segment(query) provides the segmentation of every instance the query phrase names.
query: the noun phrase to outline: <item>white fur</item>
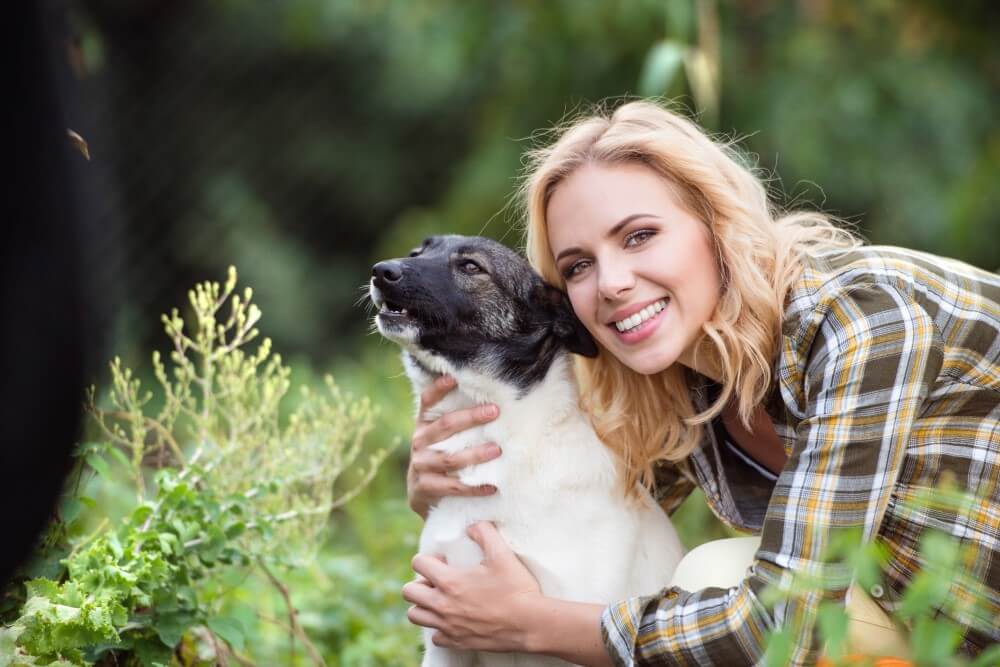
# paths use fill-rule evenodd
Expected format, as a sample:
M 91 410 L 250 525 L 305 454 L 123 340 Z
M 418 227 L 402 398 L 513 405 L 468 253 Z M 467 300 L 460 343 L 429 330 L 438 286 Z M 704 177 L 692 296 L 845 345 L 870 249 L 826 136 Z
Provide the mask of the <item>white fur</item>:
M 577 402 L 577 390 L 566 355 L 558 355 L 544 380 L 520 398 L 517 389 L 480 373 L 454 368 L 446 360 L 400 340 L 403 346 L 426 368 L 455 376 L 459 386 L 434 407 L 437 414 L 488 402 L 499 405 L 499 417 L 491 423 L 467 430 L 432 446 L 436 450 L 451 452 L 492 441 L 503 448 L 500 458 L 463 469 L 457 477 L 467 485 L 493 484 L 499 491 L 490 497 L 444 497 L 430 512 L 420 538 L 420 553 L 444 555 L 451 566 L 470 567 L 480 563 L 484 554 L 465 532 L 468 525 L 481 520 L 493 521 L 506 541 L 533 574 L 546 595 L 563 600 L 607 604 L 637 595 L 653 593 L 667 585 L 684 552 L 669 518 L 645 491 L 639 503 L 627 503 L 621 490 L 613 455 L 599 440 Z M 425 634 L 424 667 L 481 666 L 486 667 L 566 665 L 565 661 L 534 655 L 457 651 L 434 646 L 429 629 Z M 431 378 L 410 360 L 406 368 L 418 396 Z

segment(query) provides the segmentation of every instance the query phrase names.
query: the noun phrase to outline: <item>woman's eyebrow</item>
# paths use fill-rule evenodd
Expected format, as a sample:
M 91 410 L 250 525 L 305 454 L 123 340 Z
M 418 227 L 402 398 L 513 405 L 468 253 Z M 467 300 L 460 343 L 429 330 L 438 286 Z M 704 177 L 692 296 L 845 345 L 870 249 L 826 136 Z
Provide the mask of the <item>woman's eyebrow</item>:
M 617 223 L 606 233 L 606 237 L 609 238 L 614 236 L 626 225 L 634 220 L 646 217 L 657 218 L 657 215 L 645 213 L 635 213 L 626 217 Z
M 625 225 L 637 219 L 646 217 L 657 218 L 657 215 L 646 213 L 635 213 L 624 218 L 609 229 L 605 236 L 608 238 L 615 236 Z M 562 251 L 556 256 L 555 261 L 557 262 L 566 256 L 581 253 L 582 249 L 577 246 L 573 246 Z

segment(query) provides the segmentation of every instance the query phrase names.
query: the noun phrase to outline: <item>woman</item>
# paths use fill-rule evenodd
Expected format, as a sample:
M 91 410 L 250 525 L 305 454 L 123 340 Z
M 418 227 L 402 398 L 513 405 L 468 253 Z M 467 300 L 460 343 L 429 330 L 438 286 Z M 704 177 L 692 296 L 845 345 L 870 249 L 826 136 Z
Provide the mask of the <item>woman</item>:
M 487 555 L 479 569 L 461 571 L 426 555 L 412 562 L 420 578 L 404 587 L 411 622 L 438 629 L 435 641 L 450 647 L 545 653 L 579 664 L 752 664 L 763 656 L 765 633 L 776 626 L 796 629 L 794 665 L 816 661 L 815 618 L 820 601 L 845 597 L 845 585 L 797 596 L 768 610 L 759 600 L 765 586 L 787 584 L 792 574 L 818 574 L 832 531 L 854 527 L 886 547 L 885 585 L 869 592 L 889 611 L 920 566 L 916 543 L 927 528 L 945 529 L 979 551 L 969 573 L 988 590 L 985 618 L 1000 618 L 1000 279 L 960 262 L 895 248 L 867 247 L 817 213 L 779 214 L 760 182 L 729 146 L 713 142 L 692 122 L 646 101 L 573 123 L 552 145 L 533 154 L 525 186 L 528 258 L 546 279 L 565 288 L 577 315 L 600 345 L 599 357 L 576 361 L 582 400 L 605 443 L 620 456 L 625 490 L 643 483 L 672 512 L 697 484 L 717 516 L 731 526 L 762 536 L 747 574 L 733 589 L 672 587 L 605 607 L 547 599 L 492 526 L 480 523 L 469 530 Z M 494 442 L 447 461 L 426 447 L 495 414 L 495 406 L 482 406 L 424 423 L 415 429 L 408 485 L 412 507 L 422 514 L 442 494 L 489 494 L 493 489 L 466 489 L 444 473 L 500 454 Z M 947 477 L 972 494 L 976 504 L 968 514 L 915 512 L 907 501 Z M 955 611 L 965 634 L 962 649 L 973 654 L 1000 638 L 997 627 Z M 451 388 L 445 377 L 422 398 L 421 414 Z M 969 596 L 956 582 L 950 595 Z

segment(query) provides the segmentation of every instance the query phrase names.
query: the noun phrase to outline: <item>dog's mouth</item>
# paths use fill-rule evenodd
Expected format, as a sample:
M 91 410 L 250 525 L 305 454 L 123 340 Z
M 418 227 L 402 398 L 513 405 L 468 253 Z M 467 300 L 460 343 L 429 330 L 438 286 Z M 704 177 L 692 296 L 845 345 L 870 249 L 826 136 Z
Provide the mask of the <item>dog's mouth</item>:
M 399 302 L 386 298 L 381 290 L 372 285 L 370 291 L 370 295 L 373 302 L 377 309 L 377 317 L 384 321 L 399 321 L 411 318 L 415 315 L 414 311 L 405 307 Z
M 385 301 L 380 305 L 378 312 L 378 316 L 395 317 L 404 317 L 409 315 L 410 311 L 402 306 L 389 301 Z

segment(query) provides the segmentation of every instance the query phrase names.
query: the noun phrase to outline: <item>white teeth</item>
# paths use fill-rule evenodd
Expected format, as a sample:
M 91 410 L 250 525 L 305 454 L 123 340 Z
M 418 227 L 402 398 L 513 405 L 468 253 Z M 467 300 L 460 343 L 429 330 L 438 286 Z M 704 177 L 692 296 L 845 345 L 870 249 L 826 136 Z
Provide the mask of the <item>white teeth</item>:
M 408 313 L 406 309 L 394 310 L 389 309 L 387 304 L 383 303 L 379 311 L 381 313 L 385 313 L 400 314 L 404 315 Z
M 624 332 L 634 328 L 651 318 L 664 309 L 667 305 L 668 299 L 662 299 L 649 305 L 638 312 L 622 320 L 615 322 L 615 325 L 619 332 Z

